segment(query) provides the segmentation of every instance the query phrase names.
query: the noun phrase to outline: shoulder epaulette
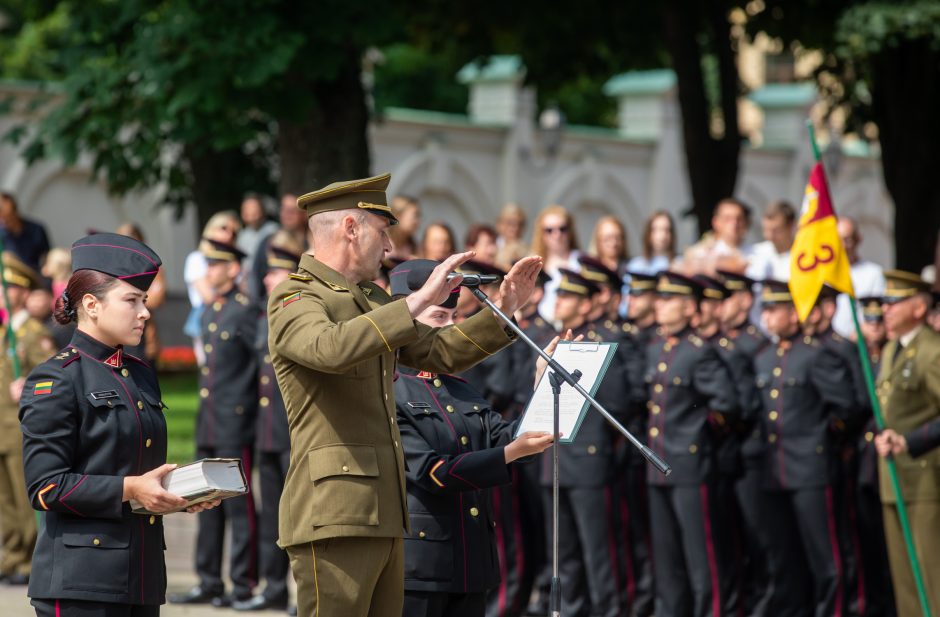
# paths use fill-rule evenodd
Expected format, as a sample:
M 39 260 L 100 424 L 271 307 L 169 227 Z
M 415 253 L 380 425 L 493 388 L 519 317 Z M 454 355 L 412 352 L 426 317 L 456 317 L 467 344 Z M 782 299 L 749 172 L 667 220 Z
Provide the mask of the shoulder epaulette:
M 125 359 L 129 359 L 145 366 L 150 366 L 150 364 L 146 361 L 130 354 L 124 353 L 123 356 Z
M 839 334 L 835 332 L 833 332 L 831 336 L 834 341 L 841 342 L 845 341 L 844 337 L 843 337 Z
M 308 282 L 314 279 L 309 275 L 297 273 L 290 273 L 288 276 L 290 279 L 299 281 Z

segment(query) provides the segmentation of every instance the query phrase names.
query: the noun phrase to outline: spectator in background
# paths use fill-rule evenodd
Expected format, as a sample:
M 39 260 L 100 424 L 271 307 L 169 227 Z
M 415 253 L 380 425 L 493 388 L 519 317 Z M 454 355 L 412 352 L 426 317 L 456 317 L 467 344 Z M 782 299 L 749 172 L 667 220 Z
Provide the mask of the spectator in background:
M 197 361 L 200 366 L 204 365 L 205 357 L 201 339 L 200 319 L 204 305 L 215 300 L 216 293 L 211 284 L 205 280 L 207 269 L 207 260 L 198 246 L 194 251 L 187 256 L 184 265 L 184 281 L 187 287 L 187 293 L 192 308 L 184 326 L 184 333 L 192 338 Z M 203 230 L 202 239 L 209 239 L 228 244 L 234 244 L 240 229 L 238 215 L 232 210 L 215 213 L 207 222 Z
M 860 258 L 858 250 L 863 238 L 854 219 L 842 216 L 838 218 L 837 228 L 850 264 L 850 272 L 856 298 L 875 296 L 881 296 L 885 290 L 885 280 L 882 267 L 877 264 Z M 839 334 L 852 340 L 856 339 L 850 300 L 845 294 L 840 294 L 837 298 L 837 308 L 832 320 L 832 328 Z
M 41 275 L 50 281 L 53 302 L 65 290 L 68 280 L 71 275 L 71 256 L 70 251 L 57 247 L 51 249 L 47 254 L 45 262 L 41 269 Z M 52 305 L 50 305 L 50 312 L 52 309 Z
M 155 310 L 165 303 L 166 295 L 166 286 L 165 271 L 161 268 L 157 273 L 148 291 L 145 304 L 152 316 L 144 325 L 144 332 L 139 345 L 133 348 L 129 348 L 128 352 L 135 356 L 146 359 L 152 366 L 156 368 L 161 346 L 158 333 L 158 327 L 154 317 Z M 141 230 L 136 224 L 125 222 L 117 228 L 116 233 L 133 238 L 145 245 L 146 241 Z
M 726 197 L 717 204 L 711 221 L 712 229 L 697 242 L 685 251 L 682 266 L 687 275 L 700 274 L 715 276 L 717 268 L 735 272 L 744 272 L 748 266 L 753 250 L 745 241 L 751 221 L 751 207 L 736 199 Z
M 626 266 L 628 262 L 629 252 L 625 229 L 620 221 L 616 217 L 608 215 L 600 218 L 595 226 L 588 252 L 590 256 L 597 258 L 608 268 L 622 277 L 626 271 Z
M 0 236 L 3 242 L 4 250 L 12 252 L 29 267 L 36 271 L 40 270 L 43 261 L 50 248 L 47 232 L 41 223 L 20 217 L 17 203 L 12 194 L 0 191 Z
M 54 319 L 53 312 L 55 302 L 65 289 L 70 276 L 72 263 L 70 250 L 55 247 L 48 252 L 41 271 L 42 276 L 50 282 L 51 293 L 44 289 L 37 289 L 32 291 L 27 301 L 27 309 L 32 316 L 43 323 L 50 330 L 57 350 L 69 344 L 75 329 L 75 323 L 61 324 Z
M 240 208 L 240 215 L 243 226 L 237 238 L 237 247 L 248 256 L 244 263 L 247 268 L 246 277 L 250 275 L 253 260 L 256 253 L 267 237 L 276 231 L 279 227 L 277 223 L 269 218 L 264 207 L 263 197 L 255 193 L 249 193 L 243 198 Z
M 285 231 L 291 235 L 295 242 L 306 248 L 309 244 L 306 212 L 302 209 L 297 207 L 297 196 L 291 193 L 287 193 L 282 196 L 280 205 L 279 214 L 280 229 Z M 243 262 L 249 274 L 245 279 L 248 295 L 255 300 L 260 300 L 266 296 L 263 280 L 268 270 L 266 255 L 271 236 L 269 233 L 261 242 L 252 258 Z M 275 226 L 275 231 L 279 228 Z
M 752 260 L 747 270 L 747 276 L 758 281 L 768 279 L 783 281 L 789 281 L 790 263 L 790 250 L 796 233 L 796 212 L 793 206 L 786 201 L 781 200 L 770 203 L 765 210 L 761 222 L 764 241 L 754 245 Z
M 475 251 L 476 254 L 473 260 L 489 265 L 495 265 L 495 262 L 498 250 L 497 241 L 497 232 L 493 227 L 487 224 L 474 224 L 469 227 L 465 237 L 465 250 L 470 251 Z
M 421 209 L 419 200 L 413 196 L 405 195 L 395 195 L 390 205 L 393 214 L 398 219 L 399 223 L 389 229 L 389 235 L 393 246 L 392 250 L 387 256 L 393 258 L 398 258 L 405 260 L 412 258 L 417 254 L 418 248 L 415 237 L 421 223 Z
M 517 261 L 527 255 L 528 247 L 523 241 L 523 237 L 526 221 L 526 215 L 524 211 L 517 203 L 507 203 L 503 208 L 495 225 L 498 232 L 497 243 L 498 248 L 496 260 L 496 264 L 500 267 L 508 270 Z
M 668 212 L 660 210 L 651 214 L 644 224 L 642 254 L 634 257 L 628 261 L 627 266 L 628 271 L 652 276 L 669 268 L 676 255 L 676 242 L 674 221 Z
M 422 238 L 420 256 L 426 259 L 438 261 L 442 261 L 456 252 L 456 243 L 454 234 L 450 227 L 445 223 L 441 222 L 433 222 L 426 228 Z
M 544 265 L 542 270 L 551 278 L 546 284 L 543 298 L 539 305 L 539 312 L 547 321 L 552 321 L 554 317 L 557 290 L 561 278 L 560 267 L 576 271 L 580 269 L 578 258 L 581 254 L 577 241 L 573 218 L 565 208 L 559 205 L 550 205 L 540 212 L 534 223 L 532 253 L 542 257 Z

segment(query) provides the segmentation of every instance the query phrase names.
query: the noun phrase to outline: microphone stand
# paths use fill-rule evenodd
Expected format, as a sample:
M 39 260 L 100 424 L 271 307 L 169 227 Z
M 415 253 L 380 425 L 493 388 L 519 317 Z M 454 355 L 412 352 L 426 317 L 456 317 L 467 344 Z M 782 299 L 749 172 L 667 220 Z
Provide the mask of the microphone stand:
M 571 386 L 639 451 L 649 463 L 666 476 L 672 471 L 670 466 L 652 450 L 640 441 L 588 393 L 578 382 L 581 376 L 579 370 L 573 374 L 568 371 L 528 337 L 513 320 L 505 315 L 478 286 L 465 285 L 477 299 L 489 308 L 518 335 L 522 341 L 548 363 L 550 384 L 553 392 L 554 434 L 558 435 L 560 419 L 560 396 L 562 383 L 566 383 Z M 560 587 L 558 553 L 559 467 L 558 442 L 552 444 L 553 468 L 552 505 L 552 541 L 553 547 L 551 592 L 550 599 L 550 617 L 560 617 Z

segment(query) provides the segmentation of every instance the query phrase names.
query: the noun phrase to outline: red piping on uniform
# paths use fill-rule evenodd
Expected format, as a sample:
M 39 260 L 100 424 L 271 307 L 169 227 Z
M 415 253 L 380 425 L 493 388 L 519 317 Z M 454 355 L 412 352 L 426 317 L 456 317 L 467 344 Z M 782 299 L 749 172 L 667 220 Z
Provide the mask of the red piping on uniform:
M 448 471 L 448 474 L 462 481 L 477 490 L 483 490 L 477 486 L 473 483 L 458 475 L 454 471 L 454 470 L 464 458 L 471 453 L 465 453 L 457 458 L 454 463 Z
M 101 247 L 111 248 L 125 250 L 139 254 L 156 267 L 160 266 L 144 253 L 132 248 L 107 244 L 84 244 L 82 245 L 77 245 L 72 247 L 73 251 L 78 248 Z
M 497 524 L 495 528 L 497 553 L 498 553 L 498 566 L 500 577 L 500 582 L 498 588 L 497 607 L 497 617 L 504 617 L 507 603 L 506 599 L 508 582 L 507 577 L 507 573 L 505 565 L 506 557 L 505 541 L 502 529 L 502 525 Z M 500 491 L 498 488 L 492 492 L 492 501 L 495 513 L 501 520 L 505 517 L 502 508 L 502 503 Z
M 467 551 L 465 531 L 463 499 L 463 493 L 458 493 L 459 501 L 459 512 L 461 524 L 461 535 L 463 550 L 462 556 L 463 560 L 464 593 L 468 592 L 469 585 L 468 584 L 468 574 Z
M 625 537 L 624 546 L 624 561 L 626 580 L 626 588 L 628 601 L 630 606 L 635 605 L 636 595 L 636 587 L 632 548 L 633 541 L 630 524 L 631 522 L 630 511 L 627 499 L 625 487 L 625 493 L 620 500 L 620 511 L 621 525 L 624 530 Z
M 59 600 L 55 600 L 55 617 L 61 617 Z
M 721 617 L 721 612 L 722 602 L 715 553 L 715 548 L 712 533 L 709 504 L 708 487 L 704 484 L 700 486 L 700 493 L 702 505 L 706 546 L 706 551 L 711 581 L 712 593 L 712 610 L 714 617 Z
M 832 489 L 831 485 L 826 487 L 825 494 L 826 494 L 827 520 L 830 538 L 830 542 L 836 567 L 837 581 L 835 600 L 835 607 L 834 617 L 842 617 L 842 600 L 843 574 L 840 551 L 836 533 L 836 526 L 833 507 L 833 498 Z
M 128 404 L 134 411 L 138 426 L 138 446 L 137 469 L 137 475 L 141 474 L 142 457 L 143 433 L 139 412 L 125 383 L 118 378 L 113 367 L 111 371 L 116 381 L 121 385 L 128 397 Z
M 457 432 L 455 428 L 448 418 L 447 414 L 427 382 L 421 381 L 425 386 L 437 405 L 444 419 L 454 434 L 455 438 L 457 436 Z M 458 454 L 461 450 L 461 445 L 458 438 L 455 442 L 457 446 Z
M 68 493 L 58 500 L 61 504 L 68 508 L 69 510 L 78 515 L 84 517 L 85 515 L 79 512 L 64 502 L 85 480 L 88 476 L 84 474 L 79 481 Z

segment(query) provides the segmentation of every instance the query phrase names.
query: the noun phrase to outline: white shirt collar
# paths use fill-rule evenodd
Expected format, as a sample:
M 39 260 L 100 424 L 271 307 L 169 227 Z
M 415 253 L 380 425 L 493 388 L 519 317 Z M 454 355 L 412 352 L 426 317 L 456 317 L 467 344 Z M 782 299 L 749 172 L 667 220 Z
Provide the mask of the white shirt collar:
M 898 338 L 901 345 L 905 346 L 906 348 L 917 335 L 923 329 L 924 325 L 920 324 L 913 329 L 907 333 Z

